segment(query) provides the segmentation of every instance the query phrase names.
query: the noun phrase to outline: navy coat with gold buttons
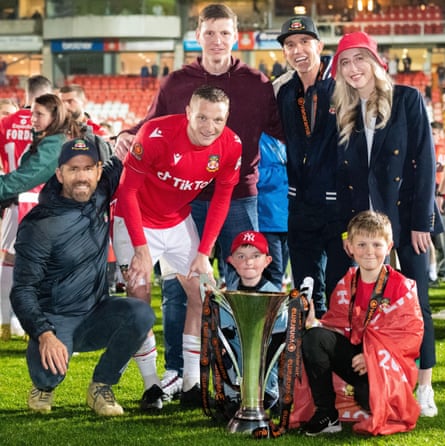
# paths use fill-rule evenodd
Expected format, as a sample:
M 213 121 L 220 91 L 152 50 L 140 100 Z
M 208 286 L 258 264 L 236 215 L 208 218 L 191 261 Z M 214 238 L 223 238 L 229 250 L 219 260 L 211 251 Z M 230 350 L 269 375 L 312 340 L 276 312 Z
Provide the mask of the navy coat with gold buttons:
M 358 109 L 356 127 L 352 133 L 348 144 L 339 146 L 338 152 L 337 200 L 345 220 L 345 228 L 350 219 L 359 212 L 370 208 L 370 199 L 373 209 L 387 214 L 392 223 L 395 246 L 399 245 L 400 239 L 408 241 L 412 230 L 416 231 L 438 233 L 443 230 L 441 219 L 435 217 L 438 213 L 435 204 L 435 155 L 430 123 L 422 95 L 415 89 L 407 86 L 395 85 L 392 110 L 390 119 L 384 128 L 375 130 L 369 165 L 366 139 L 361 110 Z

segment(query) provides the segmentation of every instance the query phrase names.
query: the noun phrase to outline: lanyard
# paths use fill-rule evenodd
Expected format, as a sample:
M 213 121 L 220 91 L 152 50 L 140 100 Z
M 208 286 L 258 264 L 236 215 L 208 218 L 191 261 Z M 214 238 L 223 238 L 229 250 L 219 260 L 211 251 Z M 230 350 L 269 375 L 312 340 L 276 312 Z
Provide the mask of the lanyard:
M 318 97 L 316 89 L 312 95 L 311 112 L 311 119 L 310 123 L 305 106 L 305 102 L 304 91 L 303 95 L 297 98 L 297 104 L 300 110 L 306 137 L 310 137 L 315 125 L 315 121 L 317 109 L 317 105 Z M 322 80 L 324 75 L 325 65 L 323 61 L 321 61 L 319 71 L 317 76 L 316 81 L 317 82 Z
M 310 124 L 309 121 L 305 105 L 307 103 L 303 95 L 297 99 L 297 103 L 300 110 L 302 120 L 305 131 L 306 137 L 310 137 L 315 125 L 315 120 L 317 108 L 317 101 L 318 99 L 317 92 L 312 93 L 311 114 L 311 120 Z
M 378 307 L 381 302 L 382 298 L 386 285 L 389 273 L 387 269 L 384 265 L 380 272 L 377 280 L 374 287 L 370 300 L 369 300 L 367 312 L 364 323 L 364 329 L 368 325 Z M 349 337 L 351 337 L 352 331 L 352 318 L 353 310 L 355 302 L 357 287 L 357 283 L 360 276 L 360 269 L 358 268 L 356 273 L 353 278 L 351 284 L 351 300 L 349 306 L 349 320 L 350 330 Z

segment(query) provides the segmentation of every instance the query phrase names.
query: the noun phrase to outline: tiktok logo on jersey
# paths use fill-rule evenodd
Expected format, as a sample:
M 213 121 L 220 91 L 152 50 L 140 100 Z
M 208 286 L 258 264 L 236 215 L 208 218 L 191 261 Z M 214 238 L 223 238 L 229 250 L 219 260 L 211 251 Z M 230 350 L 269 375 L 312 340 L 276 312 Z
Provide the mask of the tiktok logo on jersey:
M 193 181 L 176 177 L 171 175 L 167 170 L 166 172 L 158 172 L 157 176 L 160 180 L 168 182 L 173 187 L 182 191 L 194 191 L 204 189 L 212 181 L 197 180 L 193 180 Z

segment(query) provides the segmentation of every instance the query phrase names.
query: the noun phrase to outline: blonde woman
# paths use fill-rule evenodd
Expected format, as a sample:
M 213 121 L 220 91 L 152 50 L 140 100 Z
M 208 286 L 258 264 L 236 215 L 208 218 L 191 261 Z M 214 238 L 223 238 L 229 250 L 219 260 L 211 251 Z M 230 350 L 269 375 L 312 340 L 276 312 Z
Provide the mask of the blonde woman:
M 418 90 L 407 86 L 393 85 L 385 64 L 378 54 L 376 42 L 366 33 L 356 32 L 342 36 L 334 56 L 332 73 L 336 78 L 333 100 L 336 111 L 339 134 L 339 162 L 337 199 L 345 217 L 345 227 L 350 218 L 362 210 L 371 209 L 385 213 L 389 216 L 394 234 L 394 245 L 397 251 L 402 273 L 406 276 L 416 280 L 425 328 L 425 332 L 420 352 L 420 367 L 418 379 L 417 398 L 421 408 L 421 415 L 430 417 L 438 415 L 432 387 L 432 368 L 435 364 L 434 330 L 428 298 L 428 271 L 431 236 L 443 230 L 440 218 L 436 219 L 434 190 L 435 172 L 435 156 L 430 124 L 422 97 Z

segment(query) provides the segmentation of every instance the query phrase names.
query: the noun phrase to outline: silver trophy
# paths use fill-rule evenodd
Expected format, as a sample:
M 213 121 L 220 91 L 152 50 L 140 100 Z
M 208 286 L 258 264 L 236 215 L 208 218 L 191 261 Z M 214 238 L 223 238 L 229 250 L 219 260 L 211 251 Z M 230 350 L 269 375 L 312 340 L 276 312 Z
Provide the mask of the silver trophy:
M 285 310 L 289 294 L 282 292 L 271 293 L 235 291 L 221 291 L 214 289 L 213 298 L 218 305 L 228 311 L 234 318 L 240 339 L 242 362 L 242 373 L 239 369 L 235 355 L 221 331 L 219 333 L 222 342 L 234 365 L 240 384 L 241 403 L 240 407 L 228 424 L 228 430 L 233 433 L 249 433 L 258 428 L 262 428 L 268 426 L 269 418 L 264 409 L 264 390 L 270 370 L 284 347 L 284 342 L 276 351 L 269 366 L 266 371 L 266 356 L 274 324 L 278 316 Z

